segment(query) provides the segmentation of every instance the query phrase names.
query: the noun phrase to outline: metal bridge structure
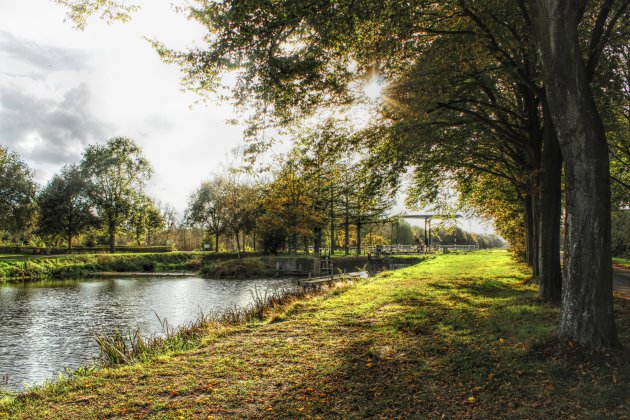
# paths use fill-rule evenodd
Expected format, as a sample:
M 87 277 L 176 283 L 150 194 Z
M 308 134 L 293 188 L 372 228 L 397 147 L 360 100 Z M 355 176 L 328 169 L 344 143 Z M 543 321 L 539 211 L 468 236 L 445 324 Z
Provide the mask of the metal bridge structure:
M 459 219 L 464 217 L 460 214 L 449 215 L 447 214 L 402 214 L 398 215 L 398 219 L 416 219 L 424 220 L 424 241 L 423 245 L 425 249 L 430 249 L 432 245 L 431 236 L 431 224 L 432 220 L 438 220 Z M 454 245 L 456 250 L 458 245 Z

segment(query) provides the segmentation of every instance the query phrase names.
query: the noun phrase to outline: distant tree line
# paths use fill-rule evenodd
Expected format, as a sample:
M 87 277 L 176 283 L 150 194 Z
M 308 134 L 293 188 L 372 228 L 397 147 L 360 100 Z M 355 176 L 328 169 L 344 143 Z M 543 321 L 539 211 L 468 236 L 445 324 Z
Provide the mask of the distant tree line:
M 145 186 L 151 175 L 151 166 L 144 157 L 140 148 L 130 139 L 116 136 L 103 145 L 93 145 L 86 148 L 80 163 L 76 165 L 65 165 L 41 190 L 36 183 L 33 172 L 16 153 L 0 148 L 0 227 L 3 243 L 40 245 L 56 247 L 64 243 L 68 249 L 81 238 L 84 245 L 93 246 L 106 243 L 110 251 L 114 253 L 117 241 L 124 239 L 124 243 L 147 244 L 163 244 L 169 241 L 162 234 L 174 228 L 177 222 L 173 209 L 168 206 L 161 207 L 145 193 Z
M 360 231 L 361 227 L 373 223 L 382 223 L 388 219 L 387 212 L 391 206 L 391 200 L 384 194 L 368 197 L 362 193 L 360 184 L 351 181 L 351 169 L 340 162 L 314 162 L 315 157 L 295 152 L 276 159 L 267 179 L 254 181 L 239 181 L 238 177 L 230 173 L 217 175 L 206 181 L 190 196 L 185 218 L 186 225 L 206 230 L 216 253 L 219 249 L 220 237 L 232 238 L 238 252 L 244 250 L 247 243 L 253 249 L 274 255 L 280 251 L 318 253 L 324 248 L 343 248 L 356 247 L 360 253 L 362 235 L 354 235 L 351 244 L 349 234 L 351 227 Z
M 360 254 L 363 247 L 381 244 L 418 244 L 423 233 L 404 222 L 399 222 L 389 214 L 393 203 L 393 190 L 375 189 L 369 185 L 359 166 L 346 159 L 341 160 L 324 151 L 315 152 L 302 148 L 276 159 L 264 177 L 243 177 L 236 167 L 205 180 L 190 196 L 183 220 L 179 221 L 173 207 L 156 202 L 146 194 L 145 187 L 151 176 L 151 167 L 139 148 L 130 138 L 114 137 L 105 144 L 88 146 L 78 164 L 66 165 L 41 189 L 34 180 L 34 173 L 16 153 L 0 148 L 0 197 L 2 243 L 71 248 L 79 245 L 90 247 L 106 245 L 111 253 L 119 245 L 169 245 L 182 250 L 206 249 L 211 251 L 260 252 L 319 253 L 323 248 Z M 434 232 L 434 243 L 473 243 L 485 247 L 503 246 L 498 238 L 476 235 L 472 237 L 460 230 L 436 228 Z
M 242 177 L 237 167 L 204 181 L 190 196 L 184 219 L 185 226 L 202 230 L 204 243 L 215 252 L 225 249 L 235 250 L 237 254 L 246 250 L 275 254 L 281 251 L 292 253 L 320 253 L 322 249 L 361 254 L 364 247 L 382 244 L 421 244 L 424 233 L 392 215 L 395 191 L 384 186 L 374 187 L 359 165 L 346 155 L 343 159 L 326 151 L 297 146 L 289 153 L 276 157 L 266 172 L 266 177 Z M 447 223 L 434 229 L 433 244 L 473 244 L 485 248 L 503 247 L 503 240 L 493 235 L 472 235 Z M 309 144 L 311 135 L 307 134 L 300 140 L 301 144 Z

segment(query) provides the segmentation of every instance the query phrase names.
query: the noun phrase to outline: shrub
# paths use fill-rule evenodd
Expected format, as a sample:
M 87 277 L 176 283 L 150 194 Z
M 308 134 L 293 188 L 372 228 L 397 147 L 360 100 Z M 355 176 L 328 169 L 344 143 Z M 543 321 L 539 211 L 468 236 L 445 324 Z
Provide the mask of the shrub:
M 205 278 L 213 278 L 217 279 L 228 278 L 237 279 L 274 276 L 275 270 L 270 266 L 261 258 L 248 258 L 206 262 L 201 268 L 200 275 Z

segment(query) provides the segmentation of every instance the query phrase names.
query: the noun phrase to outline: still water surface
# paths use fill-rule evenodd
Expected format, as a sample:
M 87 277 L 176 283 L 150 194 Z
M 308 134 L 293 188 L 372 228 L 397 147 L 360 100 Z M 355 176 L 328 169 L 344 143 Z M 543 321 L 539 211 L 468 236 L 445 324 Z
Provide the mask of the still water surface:
M 66 368 L 72 370 L 91 362 L 98 356 L 98 348 L 92 336 L 94 331 L 110 331 L 116 328 L 124 329 L 138 327 L 146 334 L 161 333 L 161 327 L 156 315 L 167 320 L 172 327 L 196 320 L 200 312 L 221 311 L 236 305 L 244 306 L 251 302 L 251 292 L 254 288 L 263 291 L 289 285 L 292 280 L 210 280 L 193 277 L 179 278 L 148 277 L 76 280 L 22 284 L 0 286 L 0 389 L 21 390 L 27 385 L 41 384 L 46 378 L 53 378 Z

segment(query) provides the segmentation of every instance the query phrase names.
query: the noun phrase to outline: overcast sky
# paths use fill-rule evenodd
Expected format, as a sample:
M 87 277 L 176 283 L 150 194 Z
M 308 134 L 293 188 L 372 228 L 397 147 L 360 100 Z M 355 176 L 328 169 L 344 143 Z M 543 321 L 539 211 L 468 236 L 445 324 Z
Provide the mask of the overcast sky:
M 173 11 L 169 1 L 141 1 L 142 8 L 129 23 L 109 25 L 92 18 L 85 31 L 75 30 L 71 22 L 65 21 L 65 9 L 49 0 L 0 0 L 0 144 L 18 152 L 37 173 L 37 180 L 43 184 L 65 163 L 79 162 L 85 144 L 102 142 L 119 135 L 130 137 L 140 144 L 156 171 L 148 192 L 157 199 L 173 204 L 180 212 L 184 209 L 187 195 L 225 160 L 227 153 L 241 142 L 241 128 L 227 124 L 226 120 L 233 117 L 228 106 L 193 105 L 197 98 L 194 94 L 181 92 L 179 68 L 162 63 L 143 36 L 154 37 L 175 48 L 191 46 L 203 33 L 200 26 Z
M 79 162 L 84 145 L 103 142 L 114 136 L 126 136 L 136 140 L 155 169 L 148 193 L 160 201 L 171 204 L 182 214 L 189 194 L 202 180 L 218 170 L 232 149 L 241 144 L 242 127 L 230 125 L 225 121 L 234 117 L 229 106 L 212 104 L 195 105 L 197 98 L 193 93 L 181 91 L 179 67 L 162 63 L 155 52 L 143 37 L 156 38 L 172 48 L 184 49 L 200 41 L 204 31 L 198 24 L 175 12 L 168 0 L 137 0 L 141 7 L 129 23 L 108 25 L 95 18 L 90 19 L 85 31 L 75 30 L 71 21 L 65 21 L 65 9 L 49 0 L 0 0 L 0 144 L 19 153 L 36 172 L 38 181 L 43 185 L 63 164 Z M 474 222 L 473 230 L 488 231 L 488 227 Z

